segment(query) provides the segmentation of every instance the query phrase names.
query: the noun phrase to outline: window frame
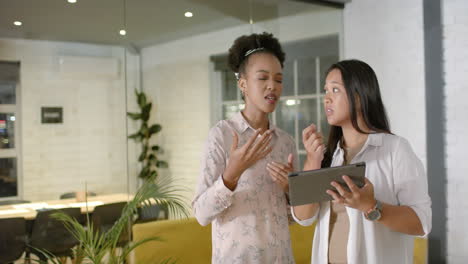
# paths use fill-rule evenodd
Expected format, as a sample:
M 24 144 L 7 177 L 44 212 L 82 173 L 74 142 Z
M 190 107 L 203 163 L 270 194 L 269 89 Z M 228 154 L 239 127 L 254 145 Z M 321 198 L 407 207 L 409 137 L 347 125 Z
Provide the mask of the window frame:
M 340 38 L 338 34 L 334 34 L 315 38 L 300 40 L 282 44 L 284 50 L 286 54 L 286 59 L 293 62 L 293 83 L 294 95 L 282 95 L 278 103 L 288 100 L 296 100 L 313 99 L 317 100 L 316 109 L 316 121 L 319 131 L 322 131 L 321 117 L 323 113 L 322 101 L 325 94 L 321 92 L 322 82 L 320 69 L 321 57 L 331 56 L 335 56 L 340 60 Z M 223 85 L 225 85 L 226 74 L 233 74 L 227 65 L 227 54 L 216 55 L 211 57 L 212 67 L 211 75 L 212 99 L 211 124 L 212 127 L 220 120 L 225 119 L 224 112 L 224 106 L 231 105 L 243 105 L 245 101 L 241 100 L 240 89 L 236 88 L 236 100 L 223 100 Z M 298 72 L 298 59 L 315 58 L 315 86 L 316 88 L 315 93 L 299 95 Z M 296 116 L 294 120 L 295 131 L 294 138 L 299 157 L 306 154 L 306 151 L 300 147 L 302 143 L 302 136 L 299 130 L 299 118 Z M 274 125 L 277 125 L 277 113 L 279 105 L 277 105 L 276 109 L 271 115 L 271 119 Z M 307 50 L 308 54 L 304 55 L 303 50 Z
M 15 118 L 14 133 L 14 148 L 4 149 L 0 149 L 0 158 L 16 158 L 16 162 L 17 194 L 16 196 L 0 197 L 0 201 L 18 199 L 22 199 L 23 195 L 23 181 L 22 158 L 22 146 L 21 137 L 22 139 L 21 130 L 21 107 L 21 87 L 19 79 L 15 82 L 10 80 L 4 81 L 0 80 L 0 82 L 8 83 L 12 83 L 15 87 L 15 104 L 0 104 L 0 113 L 10 113 L 14 114 Z

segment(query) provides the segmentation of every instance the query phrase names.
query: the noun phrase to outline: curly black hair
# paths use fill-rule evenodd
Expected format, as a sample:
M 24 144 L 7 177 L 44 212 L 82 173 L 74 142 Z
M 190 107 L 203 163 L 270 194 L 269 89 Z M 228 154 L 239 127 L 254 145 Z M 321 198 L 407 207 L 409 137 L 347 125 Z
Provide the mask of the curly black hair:
M 249 56 L 245 56 L 247 51 L 259 48 L 263 48 L 263 50 L 257 52 L 266 52 L 271 54 L 275 56 L 279 61 L 282 68 L 285 59 L 285 55 L 279 42 L 271 33 L 263 32 L 262 34 L 258 34 L 244 35 L 237 38 L 229 50 L 228 63 L 230 68 L 236 73 L 240 73 L 245 74 L 245 67 L 247 64 Z

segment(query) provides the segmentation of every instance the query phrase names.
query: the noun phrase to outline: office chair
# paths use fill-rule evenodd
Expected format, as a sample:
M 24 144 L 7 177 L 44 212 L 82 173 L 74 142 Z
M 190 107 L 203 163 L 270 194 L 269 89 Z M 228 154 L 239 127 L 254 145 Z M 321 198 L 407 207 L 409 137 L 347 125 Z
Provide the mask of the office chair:
M 25 250 L 27 237 L 26 230 L 26 222 L 24 218 L 7 218 L 3 219 L 0 219 L 0 264 L 11 263 L 20 258 Z
M 36 249 L 39 249 L 51 253 L 56 257 L 68 257 L 73 258 L 72 248 L 79 244 L 79 243 L 67 229 L 62 222 L 50 216 L 57 212 L 62 212 L 76 219 L 80 219 L 81 215 L 81 208 L 64 208 L 62 209 L 42 210 L 38 212 L 32 228 L 32 233 L 30 239 L 29 247 L 28 251 L 38 257 L 42 262 L 47 260 L 46 256 Z
M 142 223 L 164 219 L 168 219 L 168 210 L 167 206 L 155 204 L 151 204 L 147 205 L 144 205 L 138 208 L 137 215 L 138 213 L 135 223 Z M 162 212 L 162 217 L 161 215 Z
M 76 198 L 76 192 L 69 192 L 61 194 L 59 198 L 62 199 L 67 199 Z M 97 194 L 93 192 L 88 191 L 87 194 L 88 197 L 96 196 Z

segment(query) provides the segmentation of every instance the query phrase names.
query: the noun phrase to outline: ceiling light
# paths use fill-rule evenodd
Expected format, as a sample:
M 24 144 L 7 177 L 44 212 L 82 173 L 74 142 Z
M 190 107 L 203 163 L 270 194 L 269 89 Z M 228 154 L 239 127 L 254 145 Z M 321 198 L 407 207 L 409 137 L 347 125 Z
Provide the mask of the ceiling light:
M 22 22 L 20 21 L 14 21 L 13 25 L 14 24 L 16 26 L 21 26 L 22 24 Z
M 119 31 L 119 33 L 120 35 L 125 36 L 126 34 L 126 30 L 122 29 Z
M 185 17 L 192 17 L 193 15 L 193 13 L 191 12 L 185 12 L 184 16 L 185 14 Z
M 76 0 L 66 0 L 70 3 L 76 3 L 78 1 Z

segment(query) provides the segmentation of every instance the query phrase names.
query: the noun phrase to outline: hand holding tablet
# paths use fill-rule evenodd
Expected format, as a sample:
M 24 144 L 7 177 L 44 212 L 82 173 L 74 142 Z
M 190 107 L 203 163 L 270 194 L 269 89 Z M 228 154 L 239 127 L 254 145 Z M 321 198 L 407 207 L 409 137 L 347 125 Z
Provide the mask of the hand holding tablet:
M 349 190 L 342 176 L 345 175 L 349 176 L 352 181 L 360 188 L 364 186 L 365 182 L 365 170 L 366 166 L 364 162 L 360 163 L 342 166 L 326 168 L 316 170 L 293 172 L 288 175 L 289 187 L 289 192 L 290 202 L 292 206 L 314 203 L 323 201 L 332 200 L 332 197 L 325 192 L 328 190 L 337 190 L 329 184 L 334 181 L 342 185 L 347 190 Z

